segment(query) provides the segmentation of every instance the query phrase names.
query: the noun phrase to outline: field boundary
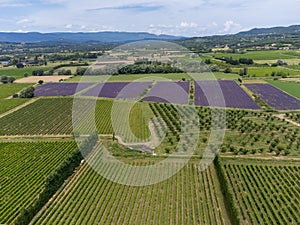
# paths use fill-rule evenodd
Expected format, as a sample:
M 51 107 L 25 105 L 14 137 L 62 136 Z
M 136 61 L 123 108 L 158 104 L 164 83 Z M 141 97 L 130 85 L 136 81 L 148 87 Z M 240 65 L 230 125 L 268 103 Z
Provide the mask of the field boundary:
M 1 118 L 14 112 L 22 108 L 23 108 L 28 105 L 32 103 L 33 103 L 39 99 L 40 98 L 34 98 L 30 100 L 10 110 L 1 114 L 0 113 L 0 118 Z

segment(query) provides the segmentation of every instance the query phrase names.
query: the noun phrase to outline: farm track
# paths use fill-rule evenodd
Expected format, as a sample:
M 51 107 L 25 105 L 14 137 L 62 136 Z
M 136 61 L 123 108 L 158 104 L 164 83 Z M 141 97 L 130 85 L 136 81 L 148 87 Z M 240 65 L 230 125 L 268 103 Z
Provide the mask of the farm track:
M 296 126 L 300 127 L 300 123 L 298 123 L 292 120 L 285 117 L 285 114 L 274 114 L 274 116 L 280 119 L 283 119 L 288 122 Z

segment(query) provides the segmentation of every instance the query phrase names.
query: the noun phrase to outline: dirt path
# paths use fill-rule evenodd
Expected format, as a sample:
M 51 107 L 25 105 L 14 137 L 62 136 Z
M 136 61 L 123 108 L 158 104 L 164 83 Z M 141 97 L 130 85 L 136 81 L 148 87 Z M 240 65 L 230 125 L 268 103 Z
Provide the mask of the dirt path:
M 0 118 L 1 118 L 18 110 L 38 100 L 40 98 L 34 98 L 30 100 L 10 110 L 4 113 L 0 114 Z
M 149 121 L 149 127 L 148 125 L 151 135 L 151 140 L 147 142 L 142 142 L 128 143 L 123 140 L 122 137 L 118 136 L 116 136 L 116 138 L 120 144 L 124 145 L 125 146 L 133 148 L 135 147 L 139 148 L 142 152 L 151 153 L 153 154 L 154 152 L 155 147 L 159 145 L 161 141 L 161 140 L 158 136 L 155 131 L 154 125 L 152 121 Z
M 300 127 L 300 123 L 298 123 L 285 117 L 285 114 L 274 114 L 274 116 L 278 118 L 283 119 L 288 122 L 296 126 Z
M 49 141 L 70 140 L 74 140 L 72 135 L 15 135 L 13 136 L 0 136 L 0 142 L 21 142 L 19 141 L 25 142 L 44 141 Z

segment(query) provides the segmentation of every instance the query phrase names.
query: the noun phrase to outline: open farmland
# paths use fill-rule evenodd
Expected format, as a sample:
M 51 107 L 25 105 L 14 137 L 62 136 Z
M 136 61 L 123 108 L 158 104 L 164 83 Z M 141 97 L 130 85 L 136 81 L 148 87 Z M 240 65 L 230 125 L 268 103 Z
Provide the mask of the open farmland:
M 220 176 L 221 183 L 230 203 L 230 210 L 235 216 L 236 223 L 243 224 L 251 224 L 255 225 L 266 224 L 288 224 L 295 225 L 300 224 L 299 210 L 300 204 L 300 193 L 299 189 L 300 183 L 300 161 L 284 162 L 276 162 L 269 160 L 239 160 L 230 160 L 222 157 L 217 164 Z
M 108 75 L 102 75 L 96 76 L 92 75 L 80 76 L 75 76 L 65 81 L 68 82 L 105 82 L 123 82 L 142 81 L 146 81 L 150 82 L 168 79 L 168 80 L 173 81 L 178 81 L 183 79 L 188 80 L 192 80 L 193 78 L 189 75 L 192 75 L 197 78 L 203 80 L 220 79 L 235 80 L 236 80 L 240 77 L 236 74 L 232 73 L 227 74 L 220 72 L 214 72 L 212 77 L 212 73 L 208 73 L 202 72 L 204 73 L 188 73 L 190 74 L 182 73 L 177 73 L 155 74 L 136 74 L 116 75 L 112 76 Z
M 46 83 L 48 84 L 41 85 L 36 87 L 34 93 L 35 96 L 69 96 L 74 95 L 74 94 L 87 88 L 93 84 L 91 83 Z
M 147 94 L 143 99 L 143 101 L 162 102 L 167 102 L 177 104 L 188 104 L 189 98 L 189 96 L 190 82 L 186 81 L 187 82 L 181 81 L 179 82 L 157 82 L 153 87 Z
M 0 114 L 12 109 L 28 101 L 28 99 L 5 99 L 7 98 L 11 98 L 14 93 L 18 93 L 20 91 L 24 88 L 30 85 L 28 84 L 0 84 Z
M 210 224 L 231 224 L 228 217 L 224 204 L 216 174 L 215 168 L 212 166 L 203 172 L 199 172 L 197 162 L 190 162 L 178 173 L 165 181 L 152 185 L 141 187 L 136 187 L 119 184 L 104 178 L 97 173 L 86 164 L 80 168 L 78 172 L 70 181 L 46 207 L 30 224 L 122 224 L 201 224 L 205 225 Z M 127 158 L 125 162 L 135 166 L 145 166 L 155 162 L 150 158 L 146 162 L 145 160 L 133 159 Z M 120 164 L 113 165 L 109 164 L 99 165 L 105 171 L 112 167 L 114 171 L 118 171 Z M 178 162 L 168 164 L 169 169 L 173 169 L 182 165 Z M 135 176 L 134 172 L 129 172 L 129 177 Z
M 21 69 L 15 68 L 1 68 L 0 71 L 0 76 L 11 76 L 16 78 L 17 79 L 22 78 L 24 77 L 24 73 L 28 73 L 30 77 L 32 73 L 32 71 L 39 69 L 44 69 L 42 70 L 47 71 L 51 69 L 50 67 L 33 67 L 31 68 L 19 68 Z
M 0 224 L 11 224 L 23 208 L 27 207 L 31 204 L 41 191 L 46 177 L 61 164 L 64 159 L 72 152 L 76 149 L 76 143 L 72 141 L 73 142 L 28 142 L 0 143 L 0 183 L 1 187 L 0 196 Z
M 135 99 L 139 97 L 151 84 L 151 82 L 110 82 L 106 83 L 101 83 L 90 89 L 81 95 L 86 96 L 102 97 L 109 98 L 130 99 Z M 85 83 L 80 83 L 83 84 Z
M 255 94 L 257 95 L 270 106 L 277 110 L 291 110 L 300 109 L 300 100 L 294 97 L 269 84 L 245 84 L 245 86 Z
M 283 81 L 271 80 L 267 80 L 267 82 L 268 82 L 274 86 L 288 93 L 293 96 L 298 98 L 299 100 L 300 98 L 300 83 L 295 82 Z
M 50 75 L 52 76 L 33 76 L 21 78 L 15 81 L 14 83 L 37 83 L 41 80 L 46 83 L 51 82 L 58 82 L 62 80 L 66 80 L 73 76 L 66 76 L 62 75 L 56 76 Z
M 40 99 L 33 103 L 27 106 L 1 118 L 0 119 L 0 127 L 1 125 L 0 135 L 71 135 L 73 130 L 72 123 L 72 114 L 73 98 L 49 98 L 47 99 Z M 86 120 L 92 120 L 94 116 L 99 134 L 113 134 L 111 119 L 111 110 L 113 105 L 113 101 L 107 100 L 98 100 L 96 103 L 96 107 L 95 116 L 93 112 L 85 114 L 87 115 L 82 122 L 83 129 L 90 133 L 92 127 L 86 127 Z M 149 135 L 149 132 L 147 128 L 147 117 L 149 120 L 149 113 L 151 116 L 151 111 L 146 103 L 137 103 L 130 111 L 130 124 L 134 134 L 138 138 L 146 139 Z M 121 116 L 116 117 L 123 123 L 124 110 L 129 110 L 128 108 L 130 105 L 125 102 L 119 102 L 115 107 L 114 112 Z M 127 139 L 130 137 L 136 139 L 129 134 L 129 128 L 124 128 L 124 126 L 118 126 L 115 132 Z M 89 105 L 94 103 L 92 100 L 84 99 L 85 104 Z M 81 110 L 86 111 L 85 106 Z
M 269 60 L 288 59 L 300 58 L 299 52 L 290 50 L 270 50 L 268 51 L 248 51 L 245 53 L 217 53 L 209 54 L 207 55 L 211 55 L 215 57 L 231 57 L 234 59 L 245 58 L 249 58 L 255 60 Z
M 194 95 L 195 105 L 206 106 L 216 106 L 223 107 L 225 106 L 231 108 L 242 108 L 255 109 L 259 109 L 259 106 L 240 88 L 236 82 L 232 81 L 225 80 L 223 81 L 195 81 L 195 93 Z
M 288 76 L 293 76 L 300 75 L 300 72 L 298 71 L 292 70 L 282 67 L 275 67 L 265 66 L 263 67 L 248 67 L 248 75 L 251 77 L 272 77 L 272 73 L 273 74 L 274 74 L 273 76 L 279 76 L 283 75 Z M 239 73 L 240 69 L 241 68 L 233 68 L 233 72 Z
M 213 114 L 211 109 L 207 107 L 197 107 L 197 112 L 199 116 L 199 125 L 200 133 L 195 154 L 202 155 L 204 150 L 207 146 L 208 137 L 209 137 L 213 121 L 219 129 L 223 129 L 226 125 L 226 133 L 220 150 L 222 153 L 238 155 L 247 155 L 284 156 L 290 155 L 293 156 L 299 156 L 300 152 L 300 143 L 299 128 L 298 128 L 287 122 L 275 117 L 268 113 L 250 110 L 244 110 L 226 109 L 226 113 L 222 113 L 217 117 L 218 110 L 216 108 Z M 163 103 L 158 104 L 154 103 L 149 103 L 154 115 L 163 119 L 167 125 L 166 135 L 162 142 L 154 151 L 158 153 L 175 152 L 180 138 L 186 139 L 185 148 L 192 140 L 191 135 L 195 132 L 189 129 L 187 136 L 181 137 L 181 124 L 177 122 L 180 120 L 179 115 L 176 109 L 184 111 L 187 115 L 192 112 L 191 106 L 185 105 L 175 107 L 171 105 Z M 195 119 L 188 121 L 184 121 L 185 126 L 188 126 L 190 123 L 195 124 Z M 158 131 L 158 137 L 162 136 L 162 132 Z M 223 124 L 221 120 L 225 120 Z M 159 131 L 159 126 L 156 127 Z

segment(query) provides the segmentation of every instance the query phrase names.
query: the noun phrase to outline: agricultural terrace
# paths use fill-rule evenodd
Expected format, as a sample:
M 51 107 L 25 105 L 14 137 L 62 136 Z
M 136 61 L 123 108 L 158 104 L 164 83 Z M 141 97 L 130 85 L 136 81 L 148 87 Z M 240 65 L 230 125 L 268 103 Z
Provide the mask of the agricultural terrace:
M 300 83 L 294 82 L 285 81 L 271 80 L 267 80 L 267 82 L 268 82 L 274 86 L 293 96 L 299 99 L 300 99 Z
M 84 164 L 68 183 L 41 212 L 30 224 L 71 224 L 75 223 L 82 224 L 204 224 L 231 224 L 226 211 L 216 173 L 215 168 L 212 166 L 203 172 L 198 171 L 198 162 L 190 162 L 178 173 L 165 181 L 152 185 L 140 187 L 136 187 L 118 184 L 104 178 L 97 173 L 86 164 Z M 150 158 L 146 159 L 138 159 L 126 158 L 125 162 L 135 166 L 146 166 L 155 163 L 158 159 Z M 120 164 L 103 163 L 99 165 L 103 171 L 107 171 L 109 168 L 115 171 L 120 171 Z M 174 169 L 182 165 L 179 163 L 169 163 L 169 169 Z M 130 177 L 137 176 L 132 172 L 128 171 Z
M 46 175 L 47 176 L 60 165 L 67 156 L 76 149 L 76 142 L 66 142 L 56 141 L 54 142 L 18 142 L 4 143 L 0 142 L 0 183 L 1 188 L 0 195 L 0 224 L 11 224 L 23 208 L 26 208 L 31 205 L 34 200 L 42 190 Z
M 246 87 L 250 90 L 256 95 L 258 96 L 265 102 L 270 106 L 277 110 L 293 110 L 300 109 L 300 100 L 288 94 L 273 86 L 269 84 L 245 84 Z
M 230 211 L 235 216 L 235 220 L 240 224 L 280 224 L 284 225 L 289 224 L 300 224 L 299 210 L 300 204 L 300 161 L 295 161 L 285 162 L 283 159 L 282 162 L 270 160 L 238 160 L 221 158 L 217 164 L 219 174 L 222 187 L 224 187 L 224 191 L 230 204 Z

